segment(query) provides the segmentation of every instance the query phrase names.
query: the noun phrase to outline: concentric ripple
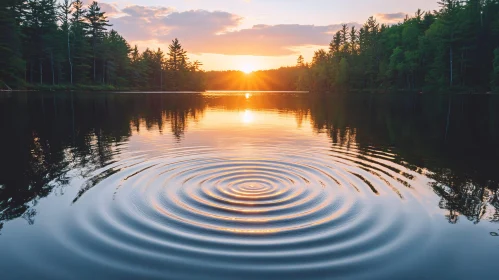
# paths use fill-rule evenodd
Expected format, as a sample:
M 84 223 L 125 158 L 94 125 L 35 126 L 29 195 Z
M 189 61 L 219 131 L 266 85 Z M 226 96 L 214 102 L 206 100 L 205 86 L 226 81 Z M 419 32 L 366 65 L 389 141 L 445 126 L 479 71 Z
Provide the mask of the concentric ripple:
M 328 150 L 311 148 L 306 151 L 291 148 L 258 146 L 252 157 L 237 157 L 237 150 L 202 147 L 179 148 L 163 147 L 164 154 L 150 153 L 134 154 L 97 172 L 95 176 L 105 173 L 109 175 L 82 195 L 74 204 L 75 212 L 54 231 L 63 246 L 93 264 L 114 268 L 112 277 L 180 278 L 229 279 L 236 272 L 242 278 L 251 278 L 262 275 L 270 277 L 278 275 L 285 278 L 321 277 L 330 279 L 341 272 L 341 278 L 380 275 L 396 268 L 398 263 L 417 258 L 431 235 L 428 225 L 429 214 L 425 211 L 410 185 L 419 175 L 392 162 L 393 155 L 373 149 L 361 152 L 354 147 L 348 150 L 338 145 Z

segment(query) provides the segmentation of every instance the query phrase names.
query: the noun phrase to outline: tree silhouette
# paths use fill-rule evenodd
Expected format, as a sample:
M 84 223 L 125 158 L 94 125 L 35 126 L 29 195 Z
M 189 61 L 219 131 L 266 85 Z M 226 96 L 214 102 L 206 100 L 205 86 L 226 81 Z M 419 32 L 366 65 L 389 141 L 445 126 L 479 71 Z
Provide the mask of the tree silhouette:
M 106 27 L 111 26 L 108 22 L 109 22 L 105 13 L 106 12 L 101 12 L 98 3 L 94 1 L 89 7 L 88 11 L 85 15 L 85 17 L 89 23 L 91 40 L 92 42 L 93 69 L 93 81 L 96 82 L 96 56 L 97 44 L 102 41 L 105 34 Z

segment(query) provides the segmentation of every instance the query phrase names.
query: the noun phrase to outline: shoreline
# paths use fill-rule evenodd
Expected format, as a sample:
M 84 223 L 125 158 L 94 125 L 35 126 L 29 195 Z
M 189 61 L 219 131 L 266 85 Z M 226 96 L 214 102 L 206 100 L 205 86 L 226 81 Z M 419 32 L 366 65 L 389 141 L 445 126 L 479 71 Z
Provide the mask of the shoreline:
M 400 95 L 410 94 L 417 95 L 499 95 L 499 92 L 460 92 L 456 93 L 448 92 L 427 92 L 423 93 L 419 92 L 384 91 L 383 92 L 369 91 L 358 91 L 336 92 L 329 92 L 321 93 L 306 91 L 297 91 L 293 90 L 283 91 L 269 91 L 249 90 L 245 91 L 237 90 L 232 91 L 228 90 L 219 91 L 217 90 L 195 91 L 165 91 L 143 90 L 65 90 L 67 91 L 61 90 L 0 90 L 0 94 L 17 93 L 49 93 L 47 92 L 56 93 L 111 93 L 109 94 L 116 93 L 158 93 L 171 94 L 175 93 L 192 94 L 217 93 L 284 93 L 307 94 L 314 96 L 328 96 L 350 94 L 366 94 L 389 95 L 399 94 Z
M 31 92 L 43 92 L 64 93 L 77 92 L 100 93 L 192 93 L 190 94 L 197 93 L 293 93 L 308 94 L 318 96 L 350 94 L 377 94 L 381 95 L 388 94 L 405 94 L 428 95 L 445 95 L 449 94 L 454 95 L 498 95 L 499 92 L 487 91 L 459 90 L 454 92 L 450 89 L 431 91 L 417 90 L 391 89 L 360 89 L 329 91 L 311 91 L 290 89 L 288 90 L 239 90 L 241 89 L 231 90 L 224 89 L 220 90 L 214 89 L 198 90 L 168 90 L 146 89 L 133 89 L 129 88 L 119 89 L 107 87 L 99 88 L 96 86 L 86 86 L 70 88 L 59 86 L 53 88 L 49 87 L 21 89 L 0 89 L 0 93 Z

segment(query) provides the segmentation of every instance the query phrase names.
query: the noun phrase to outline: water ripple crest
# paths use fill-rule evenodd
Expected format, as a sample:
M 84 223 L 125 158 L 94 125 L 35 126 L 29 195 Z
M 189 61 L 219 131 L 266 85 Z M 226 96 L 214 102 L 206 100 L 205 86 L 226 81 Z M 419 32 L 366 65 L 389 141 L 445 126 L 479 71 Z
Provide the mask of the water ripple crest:
M 54 233 L 63 246 L 88 262 L 114 268 L 118 276 L 123 273 L 128 276 L 154 278 L 163 278 L 166 272 L 171 278 L 230 278 L 230 273 L 243 273 L 249 278 L 257 275 L 301 277 L 314 275 L 328 277 L 341 272 L 342 277 L 386 270 L 385 264 L 398 262 L 397 258 L 409 251 L 414 259 L 422 249 L 431 233 L 427 226 L 429 217 L 410 185 L 417 175 L 391 161 L 390 153 L 373 150 L 366 154 L 354 149 L 347 150 L 339 145 L 327 150 L 311 148 L 307 151 L 288 148 L 259 147 L 254 157 L 236 157 L 237 150 L 202 147 L 179 148 L 163 147 L 164 153 L 150 153 L 136 154 L 99 171 L 96 177 L 104 173 L 109 175 L 74 201 L 76 210 Z

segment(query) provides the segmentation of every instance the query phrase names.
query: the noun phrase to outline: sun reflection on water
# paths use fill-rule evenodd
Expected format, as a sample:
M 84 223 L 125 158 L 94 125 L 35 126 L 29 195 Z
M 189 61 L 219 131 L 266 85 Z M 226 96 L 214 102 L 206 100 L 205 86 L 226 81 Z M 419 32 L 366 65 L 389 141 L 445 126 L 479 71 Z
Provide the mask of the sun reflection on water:
M 255 118 L 253 112 L 250 110 L 245 110 L 241 115 L 241 120 L 243 123 L 248 124 L 253 123 Z

